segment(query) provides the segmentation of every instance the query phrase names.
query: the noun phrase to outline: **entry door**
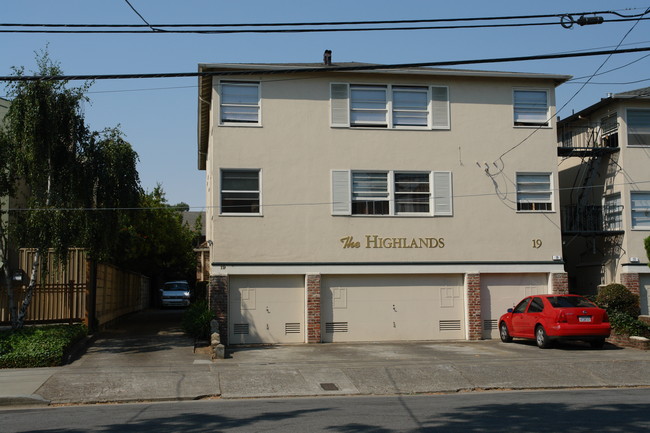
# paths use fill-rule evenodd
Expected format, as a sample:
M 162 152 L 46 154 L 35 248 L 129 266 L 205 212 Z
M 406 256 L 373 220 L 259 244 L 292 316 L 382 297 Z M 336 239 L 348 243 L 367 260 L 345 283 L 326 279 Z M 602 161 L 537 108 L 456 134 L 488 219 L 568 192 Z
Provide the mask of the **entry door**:
M 230 278 L 229 317 L 229 344 L 300 343 L 305 341 L 304 321 L 305 313 L 304 276 L 247 276 L 234 276 Z

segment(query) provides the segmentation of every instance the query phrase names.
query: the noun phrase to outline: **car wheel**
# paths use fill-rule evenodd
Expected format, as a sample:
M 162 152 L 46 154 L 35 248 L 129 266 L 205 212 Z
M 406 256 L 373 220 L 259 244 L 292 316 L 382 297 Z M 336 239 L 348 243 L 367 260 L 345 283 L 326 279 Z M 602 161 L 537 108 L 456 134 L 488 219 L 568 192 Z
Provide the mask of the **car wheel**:
M 598 349 L 603 348 L 605 343 L 605 339 L 603 338 L 595 340 L 589 342 L 592 348 L 596 348 Z
M 536 341 L 538 347 L 544 349 L 551 347 L 551 342 L 546 333 L 542 325 L 537 326 L 537 327 L 535 331 Z
M 513 339 L 509 334 L 507 326 L 505 322 L 502 322 L 499 327 L 499 332 L 501 340 L 501 341 L 505 343 L 509 343 L 513 341 Z

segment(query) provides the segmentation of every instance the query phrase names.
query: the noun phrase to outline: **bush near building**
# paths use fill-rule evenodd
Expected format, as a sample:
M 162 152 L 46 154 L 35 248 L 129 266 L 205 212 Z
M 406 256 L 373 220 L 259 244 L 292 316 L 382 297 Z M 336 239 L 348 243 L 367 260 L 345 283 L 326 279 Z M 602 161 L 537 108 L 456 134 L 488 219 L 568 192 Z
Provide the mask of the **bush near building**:
M 601 307 L 606 309 L 614 332 L 625 335 L 634 336 L 640 336 L 650 338 L 650 325 L 643 322 L 638 319 L 639 311 L 639 296 L 631 293 L 624 285 L 613 283 L 601 289 L 595 299 L 595 302 Z
M 86 325 L 76 324 L 74 325 L 62 325 L 31 327 L 26 327 L 16 331 L 0 331 L 0 368 L 25 368 L 57 366 L 62 364 L 66 350 L 83 337 L 87 335 Z
M 196 340 L 208 340 L 210 337 L 210 321 L 217 317 L 210 309 L 207 301 L 198 301 L 191 304 L 184 313 L 182 320 L 182 327 L 185 332 Z

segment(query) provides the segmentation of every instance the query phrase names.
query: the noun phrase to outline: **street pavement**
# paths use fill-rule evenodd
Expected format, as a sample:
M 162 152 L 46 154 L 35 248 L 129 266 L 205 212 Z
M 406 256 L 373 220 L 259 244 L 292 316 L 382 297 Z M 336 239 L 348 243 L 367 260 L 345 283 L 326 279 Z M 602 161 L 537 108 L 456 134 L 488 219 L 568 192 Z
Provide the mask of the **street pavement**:
M 286 345 L 233 348 L 226 359 L 212 361 L 207 348 L 194 348 L 194 342 L 183 334 L 179 326 L 182 310 L 149 310 L 130 316 L 111 330 L 99 333 L 80 358 L 62 367 L 0 370 L 0 407 L 120 402 L 189 400 L 216 397 L 233 399 L 238 398 L 310 396 L 422 394 L 490 390 L 632 387 L 650 386 L 650 352 L 619 348 L 609 344 L 599 351 L 579 342 L 562 344 L 548 350 L 538 349 L 533 342 L 522 341 L 506 344 L 497 340 L 467 341 Z

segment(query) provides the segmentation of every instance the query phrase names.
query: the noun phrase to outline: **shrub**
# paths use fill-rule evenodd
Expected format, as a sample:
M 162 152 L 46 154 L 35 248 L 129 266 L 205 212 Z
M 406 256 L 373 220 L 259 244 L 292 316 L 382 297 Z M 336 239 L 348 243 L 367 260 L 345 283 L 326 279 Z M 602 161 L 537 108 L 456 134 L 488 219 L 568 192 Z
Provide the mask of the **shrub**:
M 79 324 L 75 325 L 62 325 L 35 327 L 29 327 L 16 331 L 5 331 L 0 333 L 0 368 L 21 368 L 44 367 L 61 365 L 66 350 L 76 342 L 87 334 L 87 329 L 84 325 Z
M 196 339 L 210 339 L 210 323 L 216 316 L 210 309 L 207 301 L 197 301 L 189 306 L 183 316 L 181 324 L 184 332 Z
M 610 324 L 616 333 L 634 336 L 640 336 L 650 338 L 650 325 L 649 325 L 626 313 L 614 311 L 616 312 L 609 314 Z
M 612 315 L 613 313 L 618 312 L 625 313 L 635 318 L 639 315 L 640 310 L 639 305 L 639 296 L 634 294 L 627 289 L 624 285 L 612 283 L 601 289 L 596 297 L 596 303 L 601 307 L 607 310 L 608 314 Z

